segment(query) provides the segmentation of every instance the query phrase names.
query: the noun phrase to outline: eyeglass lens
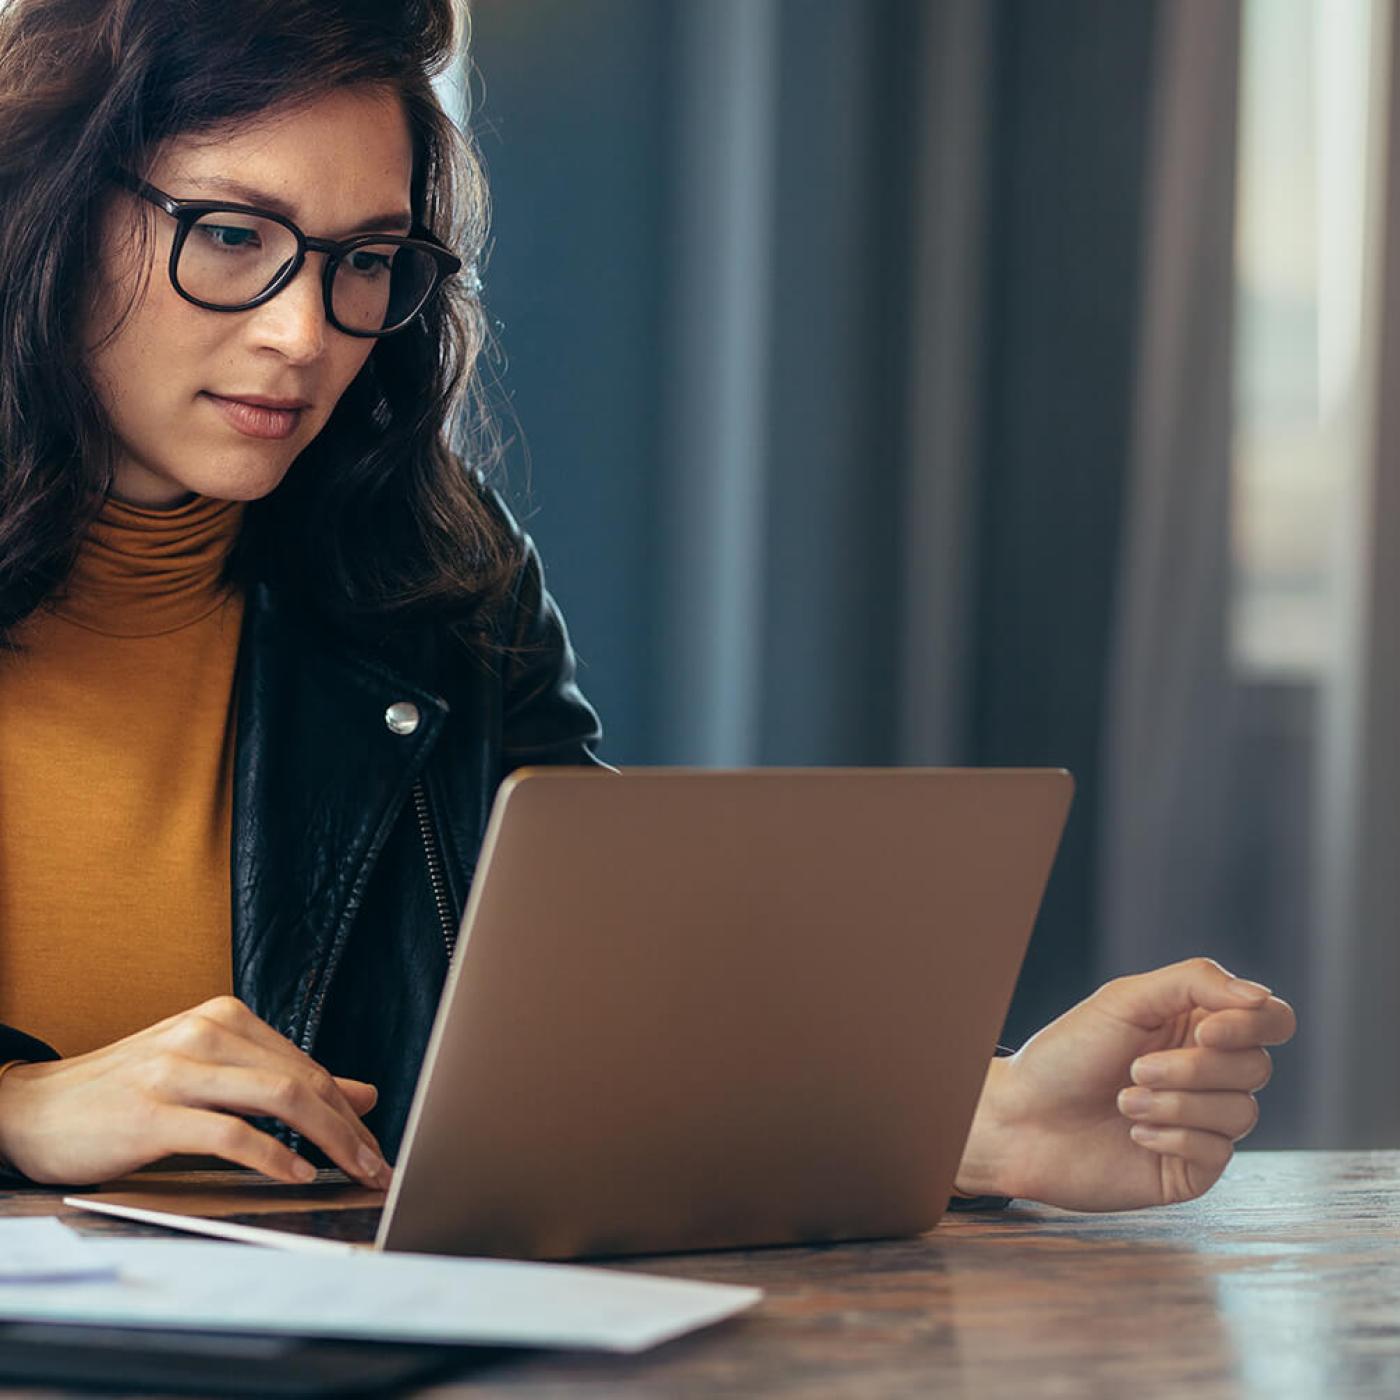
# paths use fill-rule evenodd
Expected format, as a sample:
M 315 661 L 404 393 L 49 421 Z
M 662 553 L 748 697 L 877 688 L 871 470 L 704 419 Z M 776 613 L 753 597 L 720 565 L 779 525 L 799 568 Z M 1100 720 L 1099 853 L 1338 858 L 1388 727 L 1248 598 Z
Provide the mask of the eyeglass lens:
M 234 310 L 255 300 L 282 275 L 297 253 L 297 243 L 292 231 L 275 221 L 232 211 L 213 211 L 195 219 L 182 246 L 175 272 L 180 287 L 190 296 L 214 306 Z M 352 331 L 371 332 L 394 328 L 413 318 L 432 288 L 436 274 L 436 259 L 423 250 L 390 243 L 358 245 L 337 263 L 330 300 L 337 323 Z

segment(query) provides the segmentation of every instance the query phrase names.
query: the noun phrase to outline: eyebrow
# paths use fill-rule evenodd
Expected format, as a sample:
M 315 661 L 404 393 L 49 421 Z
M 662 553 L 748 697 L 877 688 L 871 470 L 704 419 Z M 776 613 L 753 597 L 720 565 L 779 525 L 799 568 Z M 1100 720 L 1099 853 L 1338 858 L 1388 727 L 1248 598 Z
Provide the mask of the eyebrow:
M 296 222 L 294 211 L 288 203 L 274 195 L 234 179 L 212 178 L 198 180 L 200 184 L 209 186 L 221 194 L 228 194 L 238 201 L 279 214 Z M 342 239 L 369 232 L 388 232 L 411 229 L 413 222 L 411 211 L 400 208 L 392 211 L 376 215 L 340 232 L 338 237 Z

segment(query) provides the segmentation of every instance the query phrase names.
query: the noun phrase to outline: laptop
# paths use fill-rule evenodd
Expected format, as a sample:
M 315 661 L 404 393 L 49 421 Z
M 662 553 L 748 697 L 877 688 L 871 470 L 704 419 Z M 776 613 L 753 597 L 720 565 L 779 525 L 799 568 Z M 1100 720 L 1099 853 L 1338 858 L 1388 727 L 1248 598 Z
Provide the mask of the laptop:
M 940 1220 L 1063 828 L 1073 784 L 1064 771 L 916 769 L 601 770 L 542 768 L 516 771 L 500 787 L 387 1197 L 347 1183 L 289 1187 L 239 1174 L 180 1185 L 150 1174 L 68 1202 L 125 1218 L 282 1247 L 405 1251 L 552 1260 L 918 1235 Z

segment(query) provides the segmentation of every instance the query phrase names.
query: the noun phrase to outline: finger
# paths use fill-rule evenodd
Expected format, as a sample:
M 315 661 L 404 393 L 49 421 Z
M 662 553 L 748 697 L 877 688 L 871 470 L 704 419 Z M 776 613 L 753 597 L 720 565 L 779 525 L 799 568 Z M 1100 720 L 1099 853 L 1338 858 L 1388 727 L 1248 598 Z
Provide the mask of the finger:
M 1213 960 L 1201 956 L 1146 973 L 1115 979 L 1099 989 L 1094 998 L 1104 1010 L 1144 1030 L 1155 1029 L 1178 1016 L 1199 1008 L 1211 1010 L 1262 1006 L 1270 997 L 1270 990 L 1258 984 L 1235 978 Z
M 373 1084 L 341 1076 L 333 1076 L 334 1082 L 356 1114 L 362 1117 L 372 1110 L 378 1099 L 378 1090 Z
M 1215 1011 L 1202 1018 L 1196 1027 L 1195 1036 L 1198 1045 L 1227 1050 L 1243 1049 L 1264 1045 L 1280 1045 L 1291 1039 L 1296 1029 L 1296 1017 L 1290 1005 L 1279 998 L 1272 997 L 1259 1008 Z
M 1125 1117 L 1156 1127 L 1198 1129 L 1217 1134 L 1235 1143 L 1249 1134 L 1257 1124 L 1259 1115 L 1258 1104 L 1251 1094 L 1231 1092 L 1152 1091 L 1139 1086 L 1122 1090 L 1118 1097 L 1118 1107 Z
M 388 1169 L 377 1151 L 372 1151 L 352 1129 L 346 1119 L 297 1076 L 282 1070 L 253 1069 L 227 1065 L 207 1065 L 188 1062 L 176 1072 L 183 1077 L 181 1099 L 189 1106 L 273 1117 L 288 1125 L 317 1146 L 347 1174 L 374 1188 L 387 1187 Z
M 1154 1089 L 1219 1090 L 1259 1091 L 1267 1085 L 1272 1075 L 1273 1061 L 1267 1050 L 1257 1047 L 1246 1050 L 1233 1051 L 1199 1048 L 1187 1048 L 1156 1052 L 1139 1057 L 1129 1069 L 1134 1084 Z
M 381 1154 L 377 1140 L 362 1121 L 362 1113 L 368 1111 L 368 1104 L 363 1110 L 349 1102 L 342 1088 L 328 1072 L 304 1055 L 286 1055 L 276 1047 L 254 1042 L 217 1026 L 213 1038 L 203 1043 L 213 1051 L 205 1056 L 209 1061 L 292 1076 L 320 1098 L 337 1114 L 364 1146 L 377 1156 Z
M 258 1074 L 283 1086 L 298 1083 L 306 1099 L 315 1098 L 339 1126 L 337 1140 L 348 1134 L 356 1143 L 355 1168 L 347 1168 L 353 1176 L 377 1186 L 388 1169 L 373 1137 L 347 1106 L 343 1109 L 320 1094 L 295 1061 L 271 1055 L 260 1047 L 208 1022 L 179 1028 L 172 1037 L 193 1049 L 189 1055 L 169 1050 L 153 1058 L 145 1069 L 146 1087 L 161 1100 L 278 1117 L 300 1130 L 300 1124 L 285 1118 L 279 1110 L 282 1102 L 292 1097 L 289 1087 L 278 1088 L 272 1107 L 221 1097 L 214 1086 L 245 1082 L 218 1077 L 225 1073 L 237 1075 Z M 320 1146 L 328 1131 L 319 1115 L 317 1132 L 308 1134 Z M 344 1168 L 343 1155 L 327 1152 Z M 368 1162 L 379 1163 L 372 1180 Z M 368 1154 L 364 1163 L 359 1162 L 358 1153 Z M 303 1106 L 299 1115 L 304 1119 L 308 1110 Z
M 1216 1182 L 1233 1156 L 1233 1144 L 1226 1138 L 1214 1133 L 1194 1129 L 1162 1128 L 1144 1124 L 1134 1124 L 1130 1130 L 1131 1137 L 1138 1145 L 1167 1159 L 1178 1159 L 1186 1170 L 1188 1189 L 1180 1194 L 1182 1200 L 1201 1194 Z
M 228 1114 L 183 1106 L 167 1105 L 153 1119 L 153 1135 L 166 1153 L 216 1156 L 287 1183 L 304 1184 L 314 1180 L 316 1173 L 314 1166 L 271 1136 Z
M 205 1005 L 211 1018 L 260 1045 L 273 1054 L 288 1054 L 310 1069 L 325 1072 L 319 1063 L 234 997 L 218 997 Z M 378 1092 L 375 1086 L 362 1081 L 340 1076 L 330 1076 L 343 1095 L 347 1087 L 354 1086 L 371 1096 L 369 1107 L 377 1100 Z
M 304 1081 L 340 1115 L 368 1148 L 379 1154 L 379 1145 L 332 1076 L 232 998 L 219 998 L 167 1022 L 163 1040 L 181 1057 L 214 1064 L 226 1064 L 294 1075 Z

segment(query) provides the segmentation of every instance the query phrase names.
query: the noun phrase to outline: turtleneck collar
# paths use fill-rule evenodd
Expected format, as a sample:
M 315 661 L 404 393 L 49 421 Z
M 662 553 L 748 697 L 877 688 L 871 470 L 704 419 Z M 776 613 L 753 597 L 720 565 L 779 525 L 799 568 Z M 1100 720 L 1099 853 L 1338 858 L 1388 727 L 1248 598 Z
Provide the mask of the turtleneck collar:
M 196 496 L 171 509 L 148 509 L 108 499 L 83 542 L 62 596 L 54 603 L 53 612 L 72 623 L 109 636 L 146 637 L 175 631 L 199 621 L 220 606 L 229 595 L 222 571 L 239 532 L 245 503 Z

